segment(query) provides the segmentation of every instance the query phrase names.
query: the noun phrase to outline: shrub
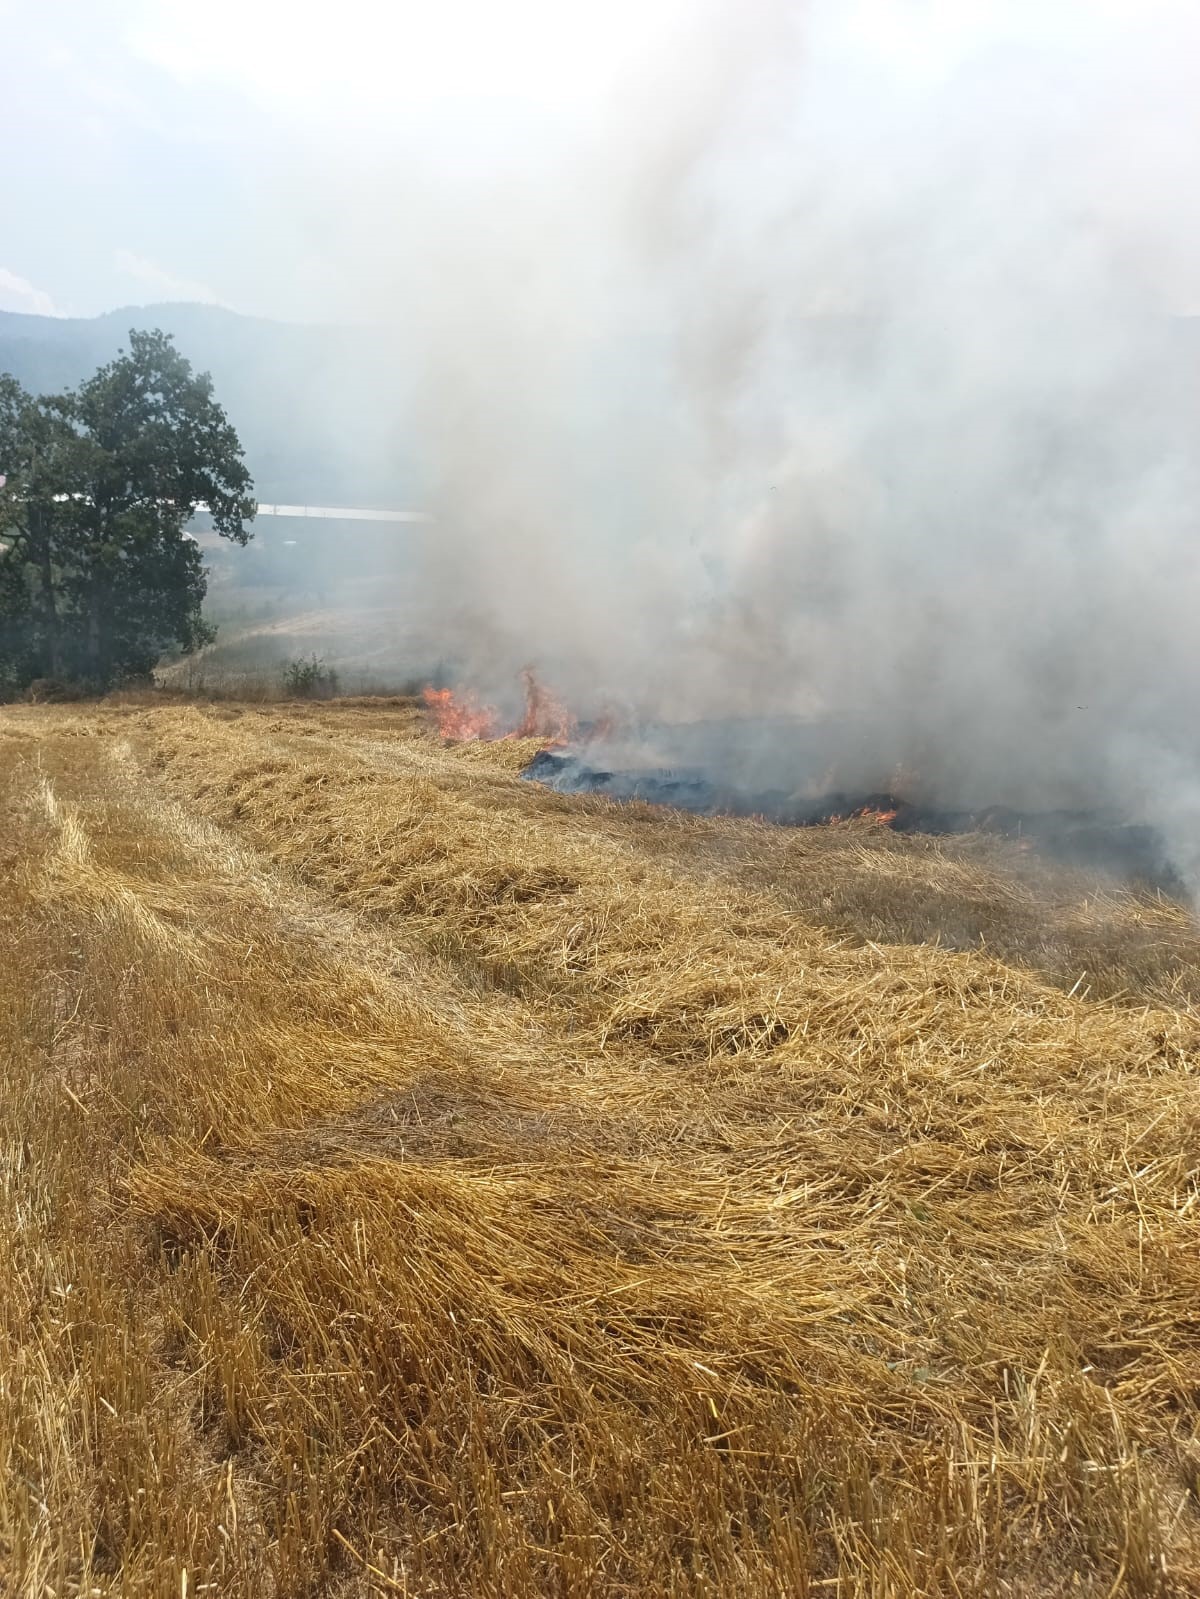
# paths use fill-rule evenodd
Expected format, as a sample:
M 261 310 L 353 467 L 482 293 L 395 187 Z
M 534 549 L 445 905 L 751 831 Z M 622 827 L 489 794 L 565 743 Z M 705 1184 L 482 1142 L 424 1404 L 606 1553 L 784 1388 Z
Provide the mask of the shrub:
M 61 703 L 85 697 L 87 690 L 85 686 L 53 677 L 37 677 L 30 682 L 26 691 L 27 698 L 33 703 Z
M 332 697 L 337 692 L 338 680 L 336 671 L 325 663 L 324 659 L 313 654 L 309 657 L 296 657 L 285 665 L 283 672 L 283 688 L 289 696 L 311 699 Z

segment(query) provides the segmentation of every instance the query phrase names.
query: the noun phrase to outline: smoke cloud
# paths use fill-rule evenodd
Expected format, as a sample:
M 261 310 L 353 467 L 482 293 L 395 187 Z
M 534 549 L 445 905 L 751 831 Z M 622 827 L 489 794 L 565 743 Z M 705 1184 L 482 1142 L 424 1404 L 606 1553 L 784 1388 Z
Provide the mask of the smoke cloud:
M 436 514 L 420 582 L 467 680 L 493 700 L 515 691 L 519 667 L 533 663 L 586 714 L 608 709 L 657 721 L 795 715 L 822 721 L 842 781 L 884 789 L 896 768 L 946 803 L 1116 804 L 1169 827 L 1182 856 L 1200 831 L 1200 754 L 1191 711 L 1197 692 L 1197 381 L 1200 371 L 1197 109 L 1186 78 L 1200 31 L 1181 5 L 1147 11 L 1058 8 L 1058 26 L 976 30 L 898 63 L 904 31 L 862 43 L 830 4 L 715 9 L 693 36 L 628 87 L 624 116 L 539 182 L 502 181 L 442 220 L 420 268 L 398 272 L 422 316 L 416 431 Z M 916 5 L 893 10 L 937 45 L 937 13 Z
M 585 716 L 613 710 L 626 723 L 796 716 L 824 729 L 822 759 L 793 775 L 883 790 L 902 766 L 916 795 L 955 805 L 1113 805 L 1166 828 L 1183 869 L 1200 874 L 1200 745 L 1192 712 L 1200 690 L 1197 411 L 1200 370 L 1200 114 L 1190 80 L 1200 26 L 1184 4 L 1003 6 L 758 3 L 699 7 L 636 63 L 559 149 L 506 148 L 483 175 L 380 156 L 373 171 L 316 183 L 364 309 L 388 320 L 415 396 L 411 434 L 434 516 L 415 582 L 422 610 L 476 692 L 510 705 L 530 663 Z M 762 759 L 785 760 L 776 731 Z

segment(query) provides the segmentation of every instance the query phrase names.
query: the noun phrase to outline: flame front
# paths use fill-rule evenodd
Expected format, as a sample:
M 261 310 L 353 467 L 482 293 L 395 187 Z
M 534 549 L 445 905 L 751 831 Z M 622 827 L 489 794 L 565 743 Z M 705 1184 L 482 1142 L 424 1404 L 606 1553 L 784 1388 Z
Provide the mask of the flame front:
M 495 737 L 498 718 L 497 714 L 491 707 L 483 705 L 472 695 L 456 696 L 451 689 L 436 689 L 428 686 L 423 692 L 423 698 L 434 719 L 439 735 L 450 742 L 471 742 Z
M 898 815 L 898 808 L 882 809 L 869 806 L 864 806 L 853 812 L 853 818 L 870 821 L 880 825 L 890 825 Z
M 822 819 L 826 825 L 835 825 L 850 822 L 867 822 L 883 826 L 891 826 L 899 813 L 898 807 L 894 808 L 878 807 L 867 804 L 850 811 L 831 813 Z
M 555 744 L 567 743 L 575 733 L 576 721 L 565 705 L 540 683 L 531 669 L 526 669 L 522 674 L 526 702 L 525 713 L 514 735 L 523 738 L 542 737 Z
M 550 744 L 565 744 L 576 732 L 576 720 L 564 704 L 539 681 L 530 668 L 521 673 L 525 697 L 524 713 L 518 724 L 503 731 L 503 719 L 495 708 L 482 702 L 471 692 L 457 694 L 449 688 L 425 687 L 422 698 L 432 716 L 439 736 L 449 742 L 459 743 L 502 738 L 539 738 Z

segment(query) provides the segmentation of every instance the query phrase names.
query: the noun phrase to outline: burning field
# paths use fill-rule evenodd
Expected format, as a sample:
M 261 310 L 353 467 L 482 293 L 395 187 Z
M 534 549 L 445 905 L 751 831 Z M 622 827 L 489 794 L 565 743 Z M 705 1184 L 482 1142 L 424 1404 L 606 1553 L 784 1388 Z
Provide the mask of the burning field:
M 837 742 L 829 720 L 743 717 L 731 720 L 621 727 L 612 715 L 581 724 L 529 668 L 521 676 L 525 709 L 507 724 L 501 711 L 469 691 L 427 688 L 423 697 L 436 732 L 448 745 L 507 739 L 540 739 L 541 745 L 524 770 L 525 777 L 563 793 L 598 794 L 620 801 L 637 800 L 700 814 L 751 817 L 793 827 L 822 826 L 850 820 L 869 821 L 905 833 L 998 835 L 1063 863 L 1093 869 L 1108 877 L 1180 895 L 1186 890 L 1160 830 L 1109 808 L 1062 807 L 1027 811 L 1008 804 L 944 804 L 925 793 L 919 775 L 900 766 L 886 792 L 838 787 Z
M 898 831 L 904 809 L 888 801 L 831 825 L 777 826 L 717 792 L 688 796 L 684 750 L 623 789 L 612 728 L 581 730 L 532 682 L 523 722 L 445 697 L 303 706 L 147 704 L 9 708 L 1 720 L 6 980 L 0 1012 L 3 1183 L 0 1187 L 0 1590 L 17 1594 L 812 1595 L 1179 1594 L 1200 1592 L 1200 1253 L 1195 1246 L 1200 1140 L 1200 942 L 1190 910 L 1165 892 L 1064 860 L 1018 824 Z

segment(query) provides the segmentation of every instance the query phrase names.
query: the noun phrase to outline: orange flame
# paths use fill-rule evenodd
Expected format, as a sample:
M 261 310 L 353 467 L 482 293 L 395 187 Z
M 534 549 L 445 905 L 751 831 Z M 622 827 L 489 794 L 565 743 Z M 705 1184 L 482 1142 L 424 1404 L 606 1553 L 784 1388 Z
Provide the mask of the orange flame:
M 855 818 L 871 821 L 879 825 L 890 825 L 899 813 L 896 808 L 885 810 L 865 806 L 853 813 Z
M 567 742 L 576 732 L 576 721 L 564 704 L 539 682 L 530 668 L 522 673 L 525 696 L 525 712 L 516 727 L 503 731 L 500 713 L 469 692 L 458 694 L 448 688 L 425 687 L 423 699 L 433 718 L 438 733 L 445 741 L 458 743 L 503 738 L 541 738 L 548 744 Z
M 442 738 L 452 742 L 469 742 L 495 737 L 497 714 L 492 708 L 481 704 L 471 695 L 456 697 L 452 690 L 426 687 L 423 692 L 424 702 L 432 714 L 439 734 Z
M 532 669 L 527 668 L 522 674 L 526 703 L 523 719 L 515 731 L 515 736 L 525 738 L 542 737 L 554 743 L 565 743 L 574 735 L 576 725 L 575 720 L 564 704 L 538 681 Z
M 866 821 L 877 825 L 890 826 L 899 813 L 897 809 L 880 809 L 865 805 L 847 813 L 834 813 L 825 818 L 826 825 L 834 825 L 857 821 Z

